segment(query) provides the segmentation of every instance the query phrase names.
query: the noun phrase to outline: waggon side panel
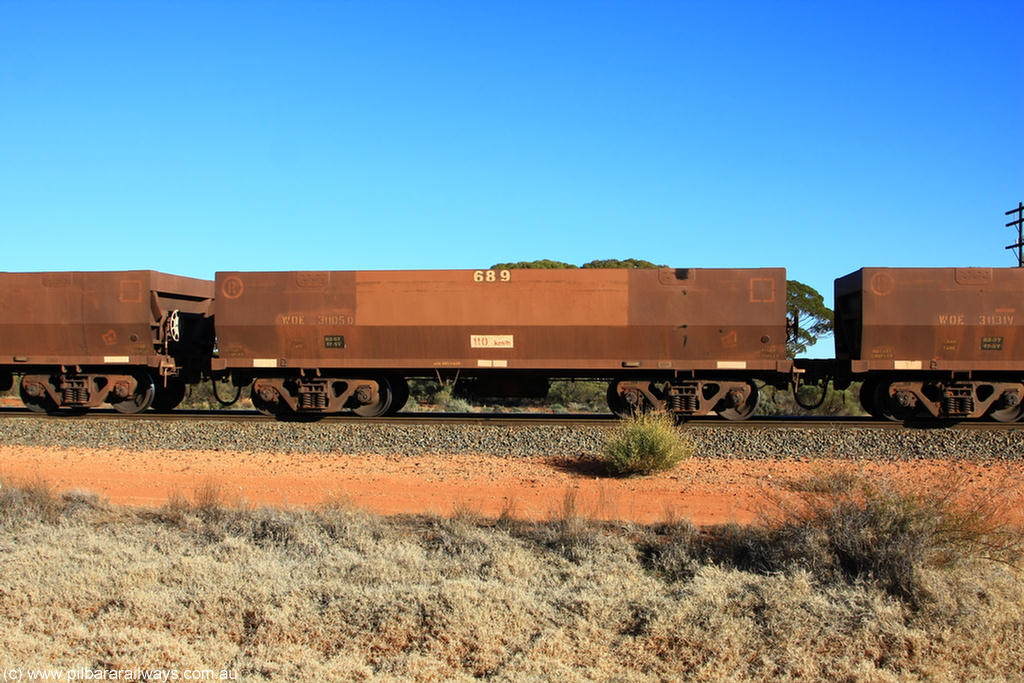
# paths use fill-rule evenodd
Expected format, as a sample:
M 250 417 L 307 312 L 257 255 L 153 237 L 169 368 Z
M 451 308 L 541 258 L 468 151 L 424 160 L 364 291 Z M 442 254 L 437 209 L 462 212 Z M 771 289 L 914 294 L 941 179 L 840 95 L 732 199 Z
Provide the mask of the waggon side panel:
M 643 369 L 721 369 L 723 361 L 733 369 L 775 369 L 785 362 L 785 273 L 784 269 L 659 270 L 366 271 L 242 273 L 217 273 L 217 323 L 221 367 L 364 368 L 428 369 L 437 367 L 593 370 L 622 369 L 624 362 Z
M 837 358 L 850 359 L 852 372 L 875 370 L 1022 371 L 1024 365 L 1024 270 L 1013 268 L 865 268 L 836 281 L 837 319 L 846 310 L 851 318 L 845 328 L 837 324 Z
M 176 309 L 204 314 L 209 308 L 213 292 L 213 282 L 170 275 L 148 270 L 134 271 L 19 273 L 0 273 L 0 364 L 12 367 L 47 365 L 92 365 L 125 364 L 157 366 L 162 358 L 153 347 L 153 331 L 164 310 Z

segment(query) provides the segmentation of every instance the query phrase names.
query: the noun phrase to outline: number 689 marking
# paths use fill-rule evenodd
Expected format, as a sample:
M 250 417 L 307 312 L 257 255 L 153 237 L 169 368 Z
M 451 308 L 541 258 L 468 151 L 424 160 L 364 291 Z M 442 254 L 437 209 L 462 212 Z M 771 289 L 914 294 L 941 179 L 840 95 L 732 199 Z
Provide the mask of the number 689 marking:
M 474 271 L 473 278 L 474 282 L 494 282 L 498 281 L 503 282 L 509 282 L 511 278 L 510 270 L 493 271 L 495 270 L 478 270 Z

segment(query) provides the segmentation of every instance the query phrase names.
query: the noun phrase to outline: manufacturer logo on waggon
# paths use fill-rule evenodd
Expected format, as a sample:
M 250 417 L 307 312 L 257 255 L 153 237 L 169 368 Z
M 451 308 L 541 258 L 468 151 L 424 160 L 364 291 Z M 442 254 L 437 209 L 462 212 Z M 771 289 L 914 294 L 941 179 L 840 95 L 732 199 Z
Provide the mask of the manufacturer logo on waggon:
M 889 273 L 883 272 L 879 272 L 872 276 L 870 286 L 872 291 L 878 295 L 886 295 L 892 292 L 895 286 L 895 280 Z
M 235 299 L 241 296 L 244 290 L 244 287 L 241 279 L 236 276 L 230 276 L 224 280 L 221 289 L 224 296 L 229 299 Z

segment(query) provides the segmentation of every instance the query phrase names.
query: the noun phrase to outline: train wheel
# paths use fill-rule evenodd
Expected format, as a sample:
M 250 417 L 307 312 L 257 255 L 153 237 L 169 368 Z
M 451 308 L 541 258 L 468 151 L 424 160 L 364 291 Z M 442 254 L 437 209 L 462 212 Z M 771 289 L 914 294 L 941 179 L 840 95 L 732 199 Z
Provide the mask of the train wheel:
M 257 391 L 250 387 L 250 399 L 255 409 L 262 414 L 271 417 L 276 417 L 282 412 L 280 403 L 276 401 L 273 402 L 262 399 Z
M 872 413 L 876 418 L 885 419 L 895 422 L 900 422 L 912 418 L 915 412 L 914 408 L 905 408 L 898 406 L 890 395 L 889 390 L 891 385 L 889 382 L 881 381 L 875 385 L 875 389 L 872 401 L 877 414 Z
M 1009 406 L 996 410 L 992 410 L 988 413 L 988 417 L 995 421 L 1005 423 L 1011 423 L 1020 421 L 1024 416 L 1024 402 L 1013 406 Z
M 899 421 L 892 410 L 889 392 L 889 383 L 880 381 L 872 383 L 873 388 L 871 401 L 874 411 L 872 415 L 879 419 L 884 419 L 895 422 Z
M 136 414 L 144 411 L 150 407 L 154 401 L 156 393 L 155 385 L 151 377 L 145 373 L 141 373 L 135 376 L 137 386 L 133 394 L 125 399 L 111 404 L 112 406 L 118 412 L 126 414 Z
M 612 413 L 621 418 L 629 417 L 632 413 L 632 411 L 618 392 L 618 381 L 613 381 L 609 383 L 606 396 L 608 405 Z
M 362 417 L 379 417 L 388 413 L 392 400 L 392 391 L 389 383 L 387 379 L 383 377 L 379 377 L 375 379 L 378 385 L 377 400 L 372 402 L 365 402 L 360 401 L 361 405 L 353 409 L 353 413 Z M 358 388 L 356 394 L 358 399 L 362 389 Z
M 1024 415 L 1024 404 L 1009 407 L 998 410 L 994 410 L 989 413 L 989 417 L 996 421 L 1004 423 L 1011 423 L 1020 421 Z
M 32 396 L 26 389 L 24 380 L 19 389 L 19 395 L 25 407 L 31 411 L 39 413 L 52 413 L 56 412 L 58 408 L 56 404 L 44 390 L 39 396 Z
M 608 405 L 613 414 L 621 418 L 626 418 L 654 410 L 649 398 L 635 388 L 628 390 L 629 397 L 620 393 L 619 389 L 620 381 L 613 381 L 609 383 L 606 396 Z
M 159 412 L 168 412 L 174 409 L 181 403 L 185 396 L 187 391 L 187 386 L 185 382 L 177 378 L 167 378 L 165 385 L 157 387 L 157 391 L 152 404 L 152 410 Z
M 750 393 L 741 403 L 732 407 L 723 409 L 717 411 L 719 415 L 725 419 L 733 421 L 741 420 L 745 420 L 754 414 L 758 402 L 759 394 L 758 388 L 753 381 L 746 382 L 750 388 Z
M 859 401 L 864 411 L 869 415 L 877 419 L 883 419 L 877 408 L 876 400 L 877 380 L 869 379 L 863 382 L 860 388 L 859 395 Z
M 409 386 L 407 380 L 403 377 L 393 377 L 389 379 L 392 396 L 390 405 L 387 411 L 387 415 L 394 415 L 404 408 L 409 398 Z

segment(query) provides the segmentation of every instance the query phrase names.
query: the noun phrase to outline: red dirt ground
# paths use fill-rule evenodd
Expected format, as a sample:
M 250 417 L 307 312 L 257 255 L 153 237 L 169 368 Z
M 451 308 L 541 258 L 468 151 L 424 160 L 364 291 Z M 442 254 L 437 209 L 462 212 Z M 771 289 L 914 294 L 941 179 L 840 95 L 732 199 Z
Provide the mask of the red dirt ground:
M 643 478 L 615 479 L 600 477 L 588 464 L 556 459 L 515 459 L 481 455 L 392 456 L 313 454 L 262 454 L 216 451 L 125 451 L 0 447 L 0 478 L 7 483 L 43 480 L 59 491 L 73 490 L 94 492 L 116 504 L 159 507 L 173 494 L 190 499 L 203 487 L 215 486 L 226 504 L 308 507 L 341 499 L 361 508 L 384 514 L 425 512 L 448 515 L 461 510 L 496 518 L 505 511 L 524 519 L 545 519 L 561 515 L 567 500 L 573 502 L 577 513 L 599 519 L 619 519 L 646 523 L 686 518 L 699 525 L 751 521 L 764 506 L 766 490 L 785 480 L 839 468 L 853 469 L 889 480 L 942 481 L 957 480 L 967 492 L 977 487 L 1005 490 L 1009 481 L 1019 496 L 1022 481 L 1020 464 L 940 461 L 852 463 L 828 460 L 736 460 L 692 458 L 668 473 Z M 1024 522 L 1024 514 L 1018 506 L 1015 517 Z

